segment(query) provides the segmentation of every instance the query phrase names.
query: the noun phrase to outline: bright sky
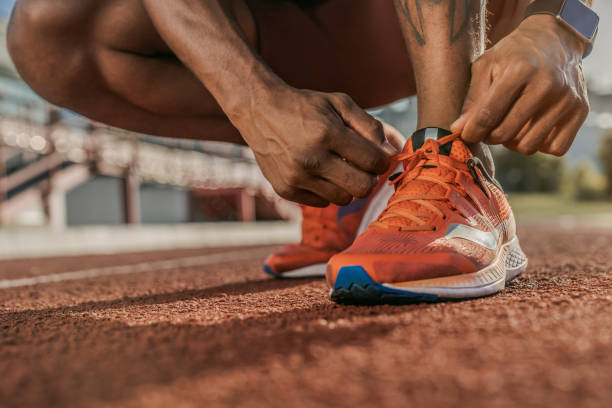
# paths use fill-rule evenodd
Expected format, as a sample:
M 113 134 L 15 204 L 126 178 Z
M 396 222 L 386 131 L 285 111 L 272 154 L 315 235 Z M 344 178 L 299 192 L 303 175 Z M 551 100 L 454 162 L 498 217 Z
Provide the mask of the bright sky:
M 0 16 L 4 17 L 8 16 L 12 7 L 15 2 L 15 0 L 0 0 Z
M 585 60 L 584 69 L 591 86 L 596 89 L 600 89 L 607 93 L 612 93 L 612 52 L 610 52 L 610 44 L 612 41 L 612 1 L 608 0 L 595 0 L 595 9 L 599 14 L 601 19 L 600 28 L 597 41 L 593 53 L 589 58 Z M 8 16 L 15 0 L 0 0 L 0 16 Z
M 598 35 L 593 52 L 584 62 L 584 70 L 591 86 L 595 89 L 601 90 L 604 93 L 612 93 L 612 54 L 610 51 L 610 45 L 612 41 L 612 2 L 609 0 L 595 0 L 594 8 L 600 16 L 600 26 Z

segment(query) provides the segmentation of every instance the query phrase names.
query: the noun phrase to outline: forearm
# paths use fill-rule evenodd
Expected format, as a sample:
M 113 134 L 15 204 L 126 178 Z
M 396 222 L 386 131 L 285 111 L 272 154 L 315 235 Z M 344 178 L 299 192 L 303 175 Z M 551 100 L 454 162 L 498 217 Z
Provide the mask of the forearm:
M 470 65 L 473 59 L 482 52 L 483 40 L 480 12 L 480 0 L 394 0 L 414 70 L 417 87 L 419 122 L 418 127 L 435 126 L 448 128 L 460 112 L 469 82 L 470 74 Z
M 184 0 L 144 0 L 145 6 L 157 29 L 164 40 L 176 55 L 196 76 L 209 90 L 231 120 L 238 118 L 256 104 L 259 98 L 269 89 L 284 85 L 283 81 L 268 68 L 259 58 L 234 20 L 228 16 L 218 1 Z

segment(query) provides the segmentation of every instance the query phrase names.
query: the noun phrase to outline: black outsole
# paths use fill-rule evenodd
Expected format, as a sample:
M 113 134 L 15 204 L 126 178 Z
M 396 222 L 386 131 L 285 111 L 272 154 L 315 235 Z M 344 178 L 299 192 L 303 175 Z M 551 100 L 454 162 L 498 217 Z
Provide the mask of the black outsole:
M 434 295 L 404 291 L 386 287 L 374 281 L 365 271 L 361 266 L 345 266 L 340 269 L 330 296 L 332 301 L 342 304 L 360 304 L 364 305 L 385 304 L 406 304 L 428 302 L 436 302 L 444 299 Z

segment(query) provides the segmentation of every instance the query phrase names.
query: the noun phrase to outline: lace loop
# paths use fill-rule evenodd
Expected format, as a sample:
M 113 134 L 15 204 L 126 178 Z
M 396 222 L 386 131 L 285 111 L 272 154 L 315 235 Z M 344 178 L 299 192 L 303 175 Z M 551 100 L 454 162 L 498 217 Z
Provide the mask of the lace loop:
M 459 138 L 460 134 L 453 134 L 437 140 L 431 139 L 426 140 L 422 147 L 413 153 L 401 153 L 395 156 L 394 160 L 403 160 L 405 170 L 388 184 L 395 186 L 396 191 L 389 201 L 386 209 L 372 225 L 385 228 L 397 228 L 402 231 L 436 231 L 436 226 L 430 223 L 432 214 L 446 220 L 446 213 L 438 206 L 449 200 L 451 189 L 457 190 L 462 194 L 467 195 L 463 185 L 457 182 L 465 175 L 470 175 L 467 165 L 445 155 L 441 158 L 440 147 L 448 143 L 452 143 Z M 413 180 L 426 181 L 443 187 L 444 194 L 415 194 L 407 188 Z M 421 212 L 407 209 L 400 204 L 412 202 L 427 211 Z M 429 169 L 437 167 L 437 176 L 431 173 L 423 174 L 423 169 Z M 443 177 L 443 168 L 447 174 L 451 173 L 453 177 Z M 454 207 L 451 202 L 448 208 L 453 209 Z

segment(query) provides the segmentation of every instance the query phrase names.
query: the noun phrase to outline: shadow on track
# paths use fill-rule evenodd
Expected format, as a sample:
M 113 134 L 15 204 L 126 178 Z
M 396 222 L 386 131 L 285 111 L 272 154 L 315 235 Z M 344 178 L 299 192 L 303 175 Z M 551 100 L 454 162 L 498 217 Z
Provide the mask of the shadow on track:
M 304 309 L 296 308 L 282 312 L 273 312 L 260 316 L 235 317 L 211 325 L 158 323 L 134 325 L 118 321 L 117 315 L 134 306 L 152 306 L 195 299 L 207 299 L 227 295 L 240 295 L 279 290 L 310 284 L 310 280 L 296 281 L 266 280 L 221 285 L 205 289 L 119 299 L 105 302 L 87 302 L 76 306 L 5 313 L 0 314 L 0 364 L 7 375 L 0 384 L 0 393 L 4 406 L 83 406 L 95 401 L 111 403 L 128 398 L 142 385 L 167 385 L 181 379 L 248 369 L 276 359 L 282 363 L 292 354 L 306 361 L 317 359 L 312 354 L 313 347 L 320 346 L 328 349 L 349 345 L 366 347 L 398 326 L 396 322 L 377 322 L 367 319 L 357 324 L 338 324 L 356 317 L 398 314 L 431 307 L 427 305 L 414 305 L 406 307 L 339 307 L 327 301 L 322 301 Z M 274 302 L 274 297 L 262 297 L 266 304 Z

